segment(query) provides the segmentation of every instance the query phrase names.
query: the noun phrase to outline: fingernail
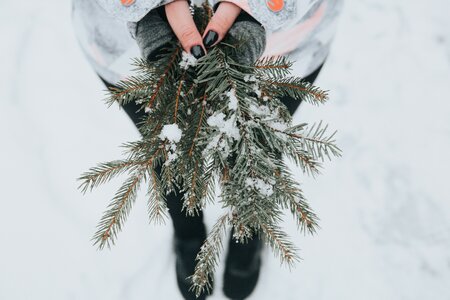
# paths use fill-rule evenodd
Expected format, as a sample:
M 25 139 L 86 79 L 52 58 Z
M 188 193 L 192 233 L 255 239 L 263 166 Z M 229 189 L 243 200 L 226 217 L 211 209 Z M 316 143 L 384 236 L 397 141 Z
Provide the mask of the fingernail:
M 212 46 L 218 39 L 218 34 L 214 31 L 210 30 L 206 35 L 203 40 L 204 45 L 208 48 Z
M 196 45 L 192 47 L 190 51 L 193 56 L 197 59 L 201 58 L 202 57 L 206 54 L 205 53 L 202 47 L 198 45 Z

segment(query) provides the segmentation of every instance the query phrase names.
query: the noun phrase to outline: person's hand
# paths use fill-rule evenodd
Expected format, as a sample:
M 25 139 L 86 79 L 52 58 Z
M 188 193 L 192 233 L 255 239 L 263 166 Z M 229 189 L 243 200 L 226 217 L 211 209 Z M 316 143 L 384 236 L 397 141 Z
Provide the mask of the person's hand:
M 239 62 L 244 63 L 251 63 L 258 59 L 265 47 L 265 32 L 261 25 L 254 19 L 234 4 L 227 2 L 221 2 L 218 7 L 214 15 L 211 19 L 202 38 L 197 28 L 190 12 L 187 0 L 177 0 L 164 6 L 153 10 L 137 23 L 136 34 L 136 40 L 141 51 L 142 56 L 150 61 L 154 60 L 159 51 L 175 38 L 178 38 L 184 50 L 197 58 L 204 56 L 207 49 L 216 45 L 226 36 L 227 32 L 234 37 L 243 41 L 243 43 L 240 48 L 242 54 L 239 58 Z
M 228 35 L 241 42 L 238 46 L 238 55 L 236 58 L 239 63 L 246 64 L 251 64 L 258 60 L 266 47 L 266 35 L 265 30 L 258 21 L 244 11 L 240 11 L 239 15 L 235 18 L 233 14 L 233 21 L 225 20 L 228 12 L 234 4 L 227 2 L 221 2 L 205 31 L 204 38 L 204 43 L 207 49 L 219 43 L 226 35 Z
M 190 12 L 188 2 L 185 0 L 177 0 L 164 6 L 168 21 L 175 34 L 179 40 L 183 48 L 186 52 L 191 53 L 194 57 L 198 58 L 205 55 L 205 47 L 208 48 L 220 42 L 234 23 L 234 22 L 241 12 L 241 8 L 231 3 L 221 2 L 214 15 L 211 19 L 205 31 L 205 35 L 202 38 L 194 22 Z

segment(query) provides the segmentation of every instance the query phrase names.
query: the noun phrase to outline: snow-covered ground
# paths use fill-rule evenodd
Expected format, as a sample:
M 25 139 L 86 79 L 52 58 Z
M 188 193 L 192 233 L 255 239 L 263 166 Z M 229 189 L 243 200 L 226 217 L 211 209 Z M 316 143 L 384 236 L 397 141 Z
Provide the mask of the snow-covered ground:
M 321 229 L 315 237 L 299 236 L 289 217 L 286 225 L 301 251 L 302 260 L 293 271 L 279 267 L 279 262 L 269 251 L 265 252 L 261 279 L 252 299 L 339 299 L 450 299 L 450 194 L 448 180 L 450 141 L 450 0 L 347 0 L 331 55 L 317 83 L 331 92 L 331 103 L 319 108 L 303 105 L 296 121 L 324 120 L 339 131 L 338 140 L 344 152 L 343 158 L 327 164 L 323 175 L 315 180 L 299 176 L 307 196 L 321 218 Z M 111 251 L 96 251 L 89 239 L 119 180 L 84 197 L 78 192 L 76 178 L 95 163 L 120 157 L 119 144 L 139 137 L 125 113 L 115 108 L 107 109 L 101 100 L 104 95 L 102 86 L 80 51 L 72 31 L 69 0 L 28 1 L 0 1 L 0 185 L 1 197 L 0 238 L 0 299 L 10 300 L 21 299 L 101 299 L 181 299 L 175 284 L 174 257 L 171 252 L 171 227 L 148 226 L 145 201 L 141 196 L 115 246 Z M 213 299 L 224 299 L 221 289 L 220 266 Z M 206 213 L 208 227 L 212 224 L 219 212 L 211 207 Z

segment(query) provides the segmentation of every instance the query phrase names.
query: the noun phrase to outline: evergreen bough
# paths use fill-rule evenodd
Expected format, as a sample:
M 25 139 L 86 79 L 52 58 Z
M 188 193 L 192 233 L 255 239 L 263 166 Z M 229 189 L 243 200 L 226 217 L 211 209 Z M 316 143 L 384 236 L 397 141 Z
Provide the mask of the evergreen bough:
M 321 122 L 310 126 L 306 124 L 292 125 L 292 117 L 280 99 L 286 96 L 313 104 L 323 104 L 329 99 L 326 92 L 290 74 L 292 63 L 285 57 L 264 58 L 251 65 L 243 65 L 237 62 L 240 41 L 229 38 L 209 51 L 207 55 L 194 62 L 191 56 L 183 52 L 179 43 L 175 42 L 151 64 L 141 59 L 134 60 L 137 74 L 120 82 L 117 88 L 110 89 L 107 103 L 124 105 L 132 101 L 138 103 L 147 114 L 140 124 L 142 139 L 124 144 L 126 158 L 99 164 L 82 175 L 80 189 L 85 192 L 107 182 L 116 176 L 125 173 L 129 176 L 116 193 L 99 223 L 93 241 L 100 249 L 113 244 L 126 219 L 135 200 L 139 188 L 143 185 L 148 189 L 148 212 L 150 220 L 162 224 L 167 216 L 166 195 L 177 187 L 183 194 L 183 207 L 188 217 L 195 215 L 207 205 L 215 201 L 215 186 L 219 183 L 221 190 L 220 199 L 224 212 L 206 238 L 197 257 L 195 272 L 191 277 L 192 287 L 198 295 L 205 289 L 211 289 L 210 276 L 218 265 L 224 235 L 229 227 L 234 227 L 234 240 L 244 243 L 251 238 L 263 238 L 279 258 L 290 267 L 299 259 L 296 248 L 279 225 L 286 209 L 292 213 L 300 231 L 314 233 L 318 227 L 318 218 L 309 206 L 283 158 L 289 158 L 307 174 L 317 175 L 324 157 L 340 156 L 341 152 L 335 143 L 334 137 Z M 199 29 L 203 31 L 211 15 L 210 7 L 194 7 L 194 18 Z

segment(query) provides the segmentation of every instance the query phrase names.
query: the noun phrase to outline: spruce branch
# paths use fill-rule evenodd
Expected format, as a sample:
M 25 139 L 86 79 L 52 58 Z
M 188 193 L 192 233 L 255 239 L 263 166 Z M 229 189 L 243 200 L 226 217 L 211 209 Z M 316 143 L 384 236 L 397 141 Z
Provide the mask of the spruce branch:
M 153 90 L 147 105 L 147 108 L 152 108 L 153 104 L 155 100 L 158 96 L 160 92 L 163 88 L 166 82 L 170 83 L 170 80 L 168 80 L 168 73 L 169 75 L 171 70 L 175 65 L 175 63 L 180 52 L 180 48 L 176 47 L 171 54 L 167 64 L 164 70 L 160 75 L 159 79 L 156 84 L 153 88 Z
M 162 191 L 160 180 L 154 168 L 148 168 L 147 170 L 149 178 L 147 195 L 148 199 L 148 213 L 150 222 L 154 222 L 156 224 L 165 224 L 165 220 L 167 217 L 167 202 L 164 194 Z
M 114 245 L 118 233 L 121 229 L 123 224 L 126 220 L 136 196 L 138 188 L 145 174 L 145 168 L 140 168 L 122 185 L 108 207 L 109 208 L 104 214 L 97 227 L 97 231 L 92 239 L 95 241 L 94 245 L 98 245 L 99 249 L 103 249 L 106 245 L 109 248 L 113 243 Z
M 223 237 L 226 233 L 227 225 L 229 221 L 229 214 L 227 213 L 218 219 L 202 246 L 196 258 L 197 263 L 196 265 L 194 274 L 188 278 L 193 283 L 191 288 L 195 291 L 197 297 L 205 290 L 209 291 L 211 287 L 210 279 L 212 274 L 218 265 L 220 252 L 223 250 Z
M 264 84 L 274 86 L 277 88 L 275 93 L 280 96 L 287 96 L 296 99 L 301 99 L 312 104 L 321 104 L 325 103 L 328 99 L 328 93 L 298 77 L 286 77 L 286 78 L 274 80 L 266 80 Z
M 89 190 L 92 191 L 96 187 L 109 181 L 114 177 L 132 169 L 134 167 L 139 166 L 142 162 L 139 161 L 125 160 L 110 161 L 112 162 L 101 163 L 97 166 L 92 168 L 87 172 L 83 173 L 79 179 L 83 181 L 78 188 L 84 193 Z
M 284 57 L 271 57 L 262 59 L 249 66 L 237 63 L 240 41 L 227 38 L 194 63 L 176 41 L 151 64 L 141 59 L 134 60 L 136 75 L 122 81 L 109 92 L 108 104 L 117 103 L 122 106 L 134 100 L 147 114 L 140 124 L 141 140 L 123 144 L 125 158 L 100 164 L 81 175 L 79 188 L 84 193 L 93 189 L 124 173 L 129 176 L 113 197 L 97 228 L 93 241 L 101 249 L 114 243 L 134 203 L 139 188 L 143 183 L 147 189 L 147 209 L 150 222 L 158 224 L 164 223 L 167 216 L 166 194 L 177 191 L 186 215 L 195 216 L 209 204 L 220 203 L 225 213 L 217 222 L 209 234 L 198 255 L 194 274 L 190 277 L 193 289 L 197 295 L 210 288 L 212 275 L 216 268 L 223 248 L 222 239 L 228 227 L 233 227 L 233 238 L 242 243 L 253 238 L 263 238 L 282 262 L 291 267 L 299 258 L 296 247 L 279 225 L 283 221 L 284 211 L 289 211 L 295 220 L 300 232 L 312 234 L 319 228 L 317 216 L 308 203 L 299 185 L 284 159 L 292 160 L 306 174 L 315 176 L 320 173 L 324 159 L 342 156 L 336 144 L 334 132 L 330 133 L 327 126 L 322 123 L 292 125 L 292 117 L 282 101 L 286 96 L 315 105 L 326 103 L 329 93 L 291 74 L 292 61 Z M 193 8 L 195 22 L 203 33 L 213 10 L 204 6 Z M 221 189 L 220 200 L 216 199 L 215 190 L 217 184 Z
M 281 56 L 272 56 L 270 57 L 266 57 L 259 60 L 253 66 L 257 69 L 258 75 L 263 76 L 267 76 L 270 78 L 275 78 L 284 77 L 290 75 L 291 70 L 293 63 L 289 61 L 287 57 Z
M 292 243 L 288 238 L 286 233 L 278 227 L 274 225 L 268 224 L 262 224 L 261 227 L 265 237 L 266 241 L 272 248 L 275 254 L 280 258 L 281 262 L 287 264 L 290 269 L 293 266 L 295 262 L 301 260 L 297 254 L 298 250 Z
M 299 127 L 293 127 L 286 130 L 286 134 L 296 139 L 296 142 L 298 142 L 301 149 L 309 153 L 314 157 L 323 160 L 325 156 L 330 160 L 332 156 L 337 157 L 341 157 L 341 150 L 336 146 L 336 142 L 334 137 L 338 131 L 334 131 L 331 135 L 327 133 L 328 125 L 323 125 L 322 121 L 318 122 L 320 123 L 315 123 L 309 128 L 303 124 Z

